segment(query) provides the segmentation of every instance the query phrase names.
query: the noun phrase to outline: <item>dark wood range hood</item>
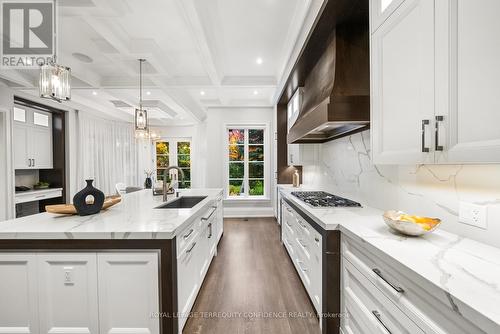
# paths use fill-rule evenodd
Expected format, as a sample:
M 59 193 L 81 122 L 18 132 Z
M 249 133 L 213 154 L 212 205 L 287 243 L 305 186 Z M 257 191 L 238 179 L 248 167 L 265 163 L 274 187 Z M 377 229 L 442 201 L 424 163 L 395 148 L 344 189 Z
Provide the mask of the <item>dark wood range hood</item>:
M 279 113 L 286 113 L 286 106 L 297 89 L 303 86 L 303 100 L 298 118 L 287 135 L 278 133 L 278 139 L 283 138 L 288 143 L 321 143 L 348 135 L 369 128 L 370 116 L 369 32 L 368 14 L 369 0 L 325 0 L 324 5 L 293 68 L 277 102 L 278 118 L 285 117 Z
M 303 101 L 298 119 L 288 133 L 287 143 L 321 143 L 353 133 L 369 127 L 370 117 L 370 98 L 369 61 L 369 40 L 368 27 L 362 24 L 344 24 L 335 28 L 327 43 L 327 48 L 306 79 L 303 91 Z

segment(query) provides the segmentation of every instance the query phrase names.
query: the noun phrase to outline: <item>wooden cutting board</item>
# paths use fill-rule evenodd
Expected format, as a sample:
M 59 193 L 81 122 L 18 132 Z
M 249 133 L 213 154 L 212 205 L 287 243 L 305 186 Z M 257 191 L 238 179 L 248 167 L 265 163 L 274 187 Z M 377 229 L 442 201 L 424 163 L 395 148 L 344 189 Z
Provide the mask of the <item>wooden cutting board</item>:
M 71 204 L 62 204 L 58 205 L 47 205 L 45 208 L 46 212 L 57 214 L 70 215 L 76 215 L 77 213 L 76 208 Z M 105 210 L 121 202 L 121 196 L 117 195 L 115 196 L 110 196 L 105 199 L 102 210 Z

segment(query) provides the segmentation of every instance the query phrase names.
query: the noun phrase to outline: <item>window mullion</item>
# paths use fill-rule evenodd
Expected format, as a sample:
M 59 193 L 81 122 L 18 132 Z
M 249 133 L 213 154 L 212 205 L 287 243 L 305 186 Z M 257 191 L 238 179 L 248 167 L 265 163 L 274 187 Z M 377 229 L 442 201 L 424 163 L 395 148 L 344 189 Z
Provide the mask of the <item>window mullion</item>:
M 244 150 L 245 172 L 244 178 L 245 177 L 244 181 L 245 185 L 245 197 L 249 197 L 249 166 L 248 147 L 249 137 L 248 139 L 249 132 L 247 127 L 245 130 L 244 146 Z

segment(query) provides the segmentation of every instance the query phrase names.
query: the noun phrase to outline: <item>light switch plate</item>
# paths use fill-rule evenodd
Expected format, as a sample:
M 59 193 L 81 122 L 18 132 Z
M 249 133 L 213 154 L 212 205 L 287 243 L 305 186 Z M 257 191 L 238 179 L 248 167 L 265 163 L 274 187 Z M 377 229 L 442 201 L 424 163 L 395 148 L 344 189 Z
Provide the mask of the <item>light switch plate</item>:
M 487 205 L 481 205 L 465 202 L 460 202 L 459 215 L 459 221 L 462 223 L 477 227 L 484 229 L 487 229 Z

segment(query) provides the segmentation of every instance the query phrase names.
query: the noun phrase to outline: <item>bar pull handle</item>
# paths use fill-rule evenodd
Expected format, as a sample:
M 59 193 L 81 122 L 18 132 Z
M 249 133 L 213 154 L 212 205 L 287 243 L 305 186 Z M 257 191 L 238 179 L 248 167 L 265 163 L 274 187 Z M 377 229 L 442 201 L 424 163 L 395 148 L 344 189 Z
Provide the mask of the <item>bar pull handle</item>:
M 435 128 L 435 151 L 443 151 L 444 149 L 444 147 L 440 145 L 439 144 L 439 123 L 443 121 L 444 120 L 444 116 L 436 116 L 435 119 L 436 119 Z
M 190 231 L 182 237 L 185 239 L 189 238 L 189 236 L 195 231 L 192 229 L 190 229 Z
M 392 334 L 392 333 L 389 329 L 384 323 L 379 312 L 377 310 L 373 310 L 372 313 L 380 324 L 382 325 L 387 332 L 388 334 Z
M 206 221 L 210 219 L 210 218 L 216 210 L 217 209 L 212 207 L 213 209 L 209 215 L 207 216 L 209 217 L 202 217 L 201 219 L 202 221 Z
M 429 147 L 426 147 L 425 139 L 426 127 L 427 126 L 430 124 L 430 120 L 426 119 L 424 120 L 422 120 L 421 129 L 421 138 L 422 148 L 422 152 L 426 153 L 430 152 L 430 151 Z
M 404 289 L 390 282 L 384 277 L 379 269 L 375 268 L 371 270 L 386 283 L 393 288 L 396 292 L 400 293 L 404 293 Z
M 194 242 L 191 247 L 187 250 L 186 251 L 187 254 L 191 253 L 191 252 L 194 248 L 196 246 L 196 242 Z
M 212 236 L 212 223 L 210 223 L 208 224 L 209 232 L 208 238 L 211 238 Z

